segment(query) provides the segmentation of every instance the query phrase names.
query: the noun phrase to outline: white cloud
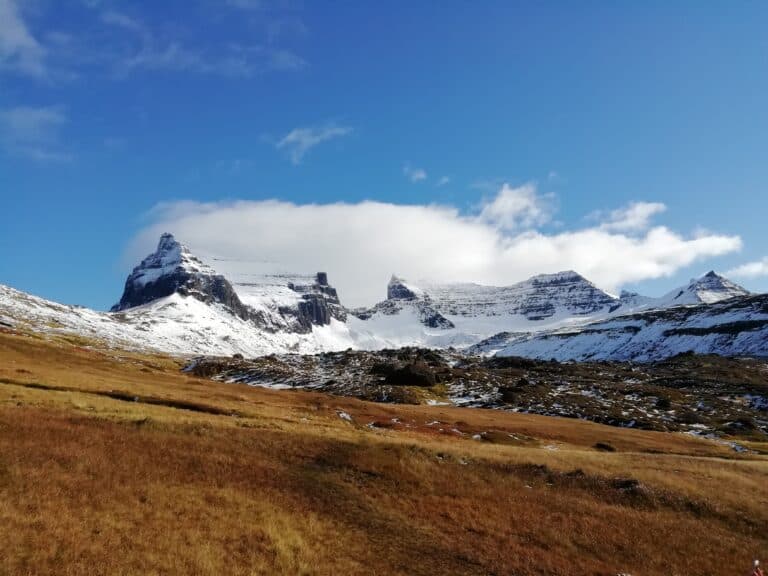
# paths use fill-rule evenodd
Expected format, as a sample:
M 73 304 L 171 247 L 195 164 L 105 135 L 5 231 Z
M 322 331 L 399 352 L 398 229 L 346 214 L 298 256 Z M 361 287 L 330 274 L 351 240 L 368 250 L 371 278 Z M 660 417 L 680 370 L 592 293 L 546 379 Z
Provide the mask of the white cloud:
M 120 12 L 109 10 L 101 13 L 100 17 L 102 22 L 110 26 L 121 29 L 137 38 L 138 47 L 121 54 L 111 54 L 110 58 L 113 62 L 116 72 L 120 76 L 127 76 L 135 70 L 175 70 L 179 71 L 190 70 L 203 71 L 208 66 L 199 52 L 188 49 L 178 42 L 162 42 L 158 40 L 148 26 L 139 20 Z
M 232 7 L 244 10 L 262 10 L 264 7 L 264 2 L 261 0 L 226 0 L 226 4 Z
M 45 58 L 46 52 L 44 48 L 34 37 L 30 32 L 20 13 L 15 0 L 0 0 L 0 69 L 12 69 L 31 76 L 42 77 L 46 75 Z
M 505 182 L 493 199 L 484 203 L 479 216 L 481 220 L 502 230 L 512 230 L 520 228 L 528 228 L 544 224 L 550 220 L 554 209 L 551 195 L 539 195 L 534 184 L 526 184 L 514 189 Z
M 664 212 L 667 208 L 664 204 L 656 202 L 634 202 L 623 208 L 610 212 L 608 219 L 602 225 L 602 229 L 613 231 L 637 231 L 647 229 L 650 223 L 651 218 L 657 214 Z
M 227 160 L 220 160 L 215 163 L 216 168 L 228 174 L 232 175 L 240 173 L 245 170 L 252 168 L 255 164 L 253 160 L 248 158 L 234 158 Z
M 410 181 L 414 183 L 426 180 L 428 176 L 426 170 L 419 168 L 414 168 L 407 164 L 403 168 L 403 173 Z
M 730 276 L 744 278 L 755 278 L 768 276 L 768 257 L 761 260 L 750 262 L 736 267 L 728 271 L 725 275 Z
M 105 66 L 121 79 L 139 70 L 188 72 L 237 78 L 248 78 L 274 71 L 296 71 L 308 67 L 308 62 L 293 50 L 275 43 L 276 37 L 271 29 L 261 41 L 251 42 L 254 38 L 251 34 L 247 46 L 228 37 L 208 43 L 201 37 L 179 37 L 185 31 L 168 27 L 163 28 L 155 27 L 141 18 L 110 8 L 113 3 L 94 0 L 82 0 L 83 4 L 94 11 L 104 26 L 112 28 L 107 39 L 94 44 L 95 36 L 90 32 L 75 37 L 59 30 L 52 30 L 41 34 L 39 39 L 34 36 L 24 18 L 22 10 L 27 4 L 18 0 L 0 0 L 0 72 L 9 71 L 51 80 L 70 81 L 78 76 L 77 67 Z M 262 9 L 261 2 L 256 0 L 229 0 L 230 5 L 246 9 Z M 293 30 L 301 30 L 301 24 L 293 26 Z
M 447 176 L 441 176 L 443 177 L 439 178 L 435 185 L 437 187 L 442 187 L 449 184 L 451 182 L 451 178 Z
M 199 53 L 189 50 L 177 42 L 173 42 L 165 46 L 158 47 L 152 43 L 145 44 L 140 51 L 120 62 L 120 72 L 127 73 L 135 69 L 158 70 L 192 70 L 205 71 L 206 66 Z
M 0 141 L 7 152 L 42 161 L 59 161 L 68 160 L 72 157 L 62 149 L 59 140 L 59 128 L 68 121 L 66 114 L 58 107 L 22 107 L 0 110 Z
M 305 154 L 311 149 L 324 142 L 350 134 L 353 131 L 351 127 L 338 125 L 334 123 L 328 123 L 321 126 L 295 128 L 277 142 L 276 148 L 282 150 L 286 150 L 294 164 L 300 164 Z
M 274 70 L 298 70 L 307 66 L 309 64 L 305 60 L 296 54 L 289 50 L 283 49 L 270 49 L 268 52 L 268 67 Z
M 135 19 L 125 14 L 115 11 L 106 11 L 101 14 L 101 19 L 104 23 L 130 30 L 141 31 L 142 33 L 145 29 L 141 23 Z
M 485 205 L 494 206 L 492 219 L 476 214 L 464 215 L 453 207 L 432 205 L 400 205 L 378 202 L 297 205 L 279 201 L 208 203 L 183 202 L 159 205 L 153 213 L 153 222 L 136 237 L 129 251 L 132 262 L 150 252 L 162 231 L 170 231 L 224 273 L 262 270 L 268 261 L 278 270 L 305 273 L 326 270 L 345 304 L 352 306 L 366 305 L 382 299 L 391 273 L 396 273 L 414 281 L 425 279 L 442 282 L 470 281 L 492 285 L 507 285 L 537 274 L 574 269 L 607 290 L 617 290 L 622 284 L 667 276 L 694 262 L 740 249 L 740 237 L 714 234 L 689 238 L 660 225 L 639 233 L 616 232 L 602 228 L 599 223 L 591 227 L 551 234 L 535 230 L 511 231 L 507 224 L 541 220 L 539 209 L 509 201 L 511 197 L 536 198 L 535 186 L 516 188 L 503 185 L 497 197 Z
M 249 78 L 259 73 L 271 70 L 281 71 L 300 70 L 309 64 L 291 50 L 258 44 L 248 45 L 233 43 L 205 48 L 191 48 L 179 41 L 161 37 L 142 21 L 117 11 L 109 10 L 101 13 L 100 17 L 102 22 L 122 30 L 136 37 L 135 46 L 126 51 L 107 54 L 118 77 L 125 77 L 137 70 L 162 71 L 183 71 L 232 77 Z

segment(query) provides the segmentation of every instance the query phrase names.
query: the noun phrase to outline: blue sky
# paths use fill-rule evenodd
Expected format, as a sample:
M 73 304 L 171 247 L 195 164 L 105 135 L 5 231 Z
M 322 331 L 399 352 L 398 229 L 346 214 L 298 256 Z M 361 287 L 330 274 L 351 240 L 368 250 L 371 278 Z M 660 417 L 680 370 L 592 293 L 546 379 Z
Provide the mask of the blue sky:
M 358 209 L 343 213 L 316 211 L 312 217 L 346 217 L 389 228 L 397 237 L 400 212 L 380 221 L 360 211 L 386 212 L 370 204 L 452 207 L 460 224 L 483 222 L 498 244 L 516 243 L 513 253 L 484 252 L 484 265 L 435 270 L 442 280 L 467 272 L 474 281 L 511 281 L 533 269 L 519 238 L 541 235 L 542 270 L 579 263 L 606 289 L 630 288 L 657 295 L 711 268 L 735 273 L 739 281 L 752 290 L 768 290 L 765 214 L 768 209 L 768 36 L 764 33 L 768 4 L 753 2 L 304 2 L 289 0 L 189 0 L 174 2 L 0 0 L 0 190 L 2 201 L 0 282 L 56 300 L 105 308 L 117 300 L 133 259 L 147 250 L 158 227 L 177 225 L 202 252 L 271 251 L 272 245 L 250 241 L 249 220 L 218 228 L 203 218 L 189 229 L 189 211 L 210 215 L 240 200 L 243 213 L 265 211 L 264 200 L 276 199 L 296 209 L 341 202 Z M 274 251 L 299 266 L 301 245 L 323 244 L 281 208 L 280 230 L 290 230 L 295 246 Z M 415 274 L 408 246 L 391 257 Z M 600 246 L 623 246 L 628 239 L 634 250 L 604 256 Z M 624 219 L 633 205 L 650 213 L 629 225 Z M 318 264 L 344 275 L 343 263 L 321 258 Z M 363 242 L 347 228 L 338 248 Z M 680 243 L 648 238 L 660 226 Z M 583 254 L 577 258 L 565 248 L 583 241 Z M 451 259 L 437 247 L 428 260 Z M 300 220 L 316 230 L 318 220 Z M 415 236 L 433 233 L 428 224 Z M 642 273 L 629 269 L 635 258 Z

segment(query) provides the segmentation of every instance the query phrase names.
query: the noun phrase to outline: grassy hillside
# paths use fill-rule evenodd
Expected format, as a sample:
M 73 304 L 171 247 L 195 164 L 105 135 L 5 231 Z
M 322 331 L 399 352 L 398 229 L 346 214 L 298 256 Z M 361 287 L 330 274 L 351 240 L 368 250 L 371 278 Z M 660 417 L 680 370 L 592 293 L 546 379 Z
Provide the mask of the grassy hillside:
M 183 375 L 175 359 L 86 347 L 88 342 L 44 339 L 6 329 L 0 338 L 0 574 L 499 574 L 615 574 L 621 571 L 635 575 L 741 574 L 755 557 L 768 554 L 768 459 L 757 454 L 737 454 L 727 446 L 678 434 L 619 429 L 578 421 L 472 409 L 378 404 L 309 392 L 275 391 L 213 382 Z

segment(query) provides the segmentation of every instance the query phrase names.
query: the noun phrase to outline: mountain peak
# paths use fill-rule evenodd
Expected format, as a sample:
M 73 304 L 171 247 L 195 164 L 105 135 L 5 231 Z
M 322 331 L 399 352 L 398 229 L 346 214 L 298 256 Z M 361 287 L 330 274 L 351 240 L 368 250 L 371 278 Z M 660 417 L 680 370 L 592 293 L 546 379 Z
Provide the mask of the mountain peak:
M 196 259 L 191 253 L 187 247 L 176 240 L 173 234 L 166 232 L 161 235 L 156 249 L 154 255 L 166 255 L 169 257 L 176 257 L 180 262 L 184 259 Z
M 713 271 L 710 271 L 701 277 L 692 279 L 687 286 L 682 287 L 669 293 L 661 299 L 662 306 L 670 306 L 700 304 L 710 304 L 739 296 L 745 296 L 751 293 L 746 289 Z
M 743 290 L 745 290 L 725 277 L 713 271 L 710 271 L 699 278 L 695 278 L 691 281 L 690 285 L 721 286 L 731 287 L 735 286 Z
M 191 273 L 214 274 L 216 272 L 191 253 L 189 249 L 183 244 L 179 243 L 171 233 L 166 232 L 161 235 L 155 252 L 146 257 L 132 272 L 133 281 L 145 285 L 154 281 L 163 276 L 171 273 L 178 269 L 182 269 Z
M 393 274 L 388 284 L 387 291 L 387 300 L 414 300 L 423 295 L 423 291 L 414 286 L 410 285 L 403 279 Z
M 113 307 L 111 311 L 118 311 L 142 305 L 175 293 L 193 296 L 204 302 L 216 301 L 227 305 L 239 316 L 244 317 L 248 314 L 227 281 L 190 252 L 186 246 L 178 242 L 172 234 L 166 232 L 161 235 L 156 250 L 145 258 L 133 270 L 126 280 L 124 292 L 119 303 Z
M 706 274 L 692 283 L 690 287 L 694 290 L 700 301 L 704 303 L 712 303 L 738 296 L 743 296 L 751 294 L 746 289 L 713 271 L 711 271 Z
M 171 249 L 179 244 L 171 233 L 166 232 L 161 234 L 157 249 L 158 251 Z

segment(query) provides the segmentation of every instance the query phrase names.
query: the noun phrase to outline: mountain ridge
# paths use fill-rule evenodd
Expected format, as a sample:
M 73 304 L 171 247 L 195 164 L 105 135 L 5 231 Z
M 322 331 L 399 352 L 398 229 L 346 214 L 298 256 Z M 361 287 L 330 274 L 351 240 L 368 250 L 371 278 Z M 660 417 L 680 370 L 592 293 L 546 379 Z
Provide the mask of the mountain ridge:
M 106 340 L 184 354 L 245 354 L 253 356 L 284 352 L 313 353 L 346 349 L 375 349 L 417 346 L 466 349 L 474 354 L 515 353 L 541 355 L 549 348 L 541 344 L 600 332 L 607 341 L 591 345 L 609 350 L 617 332 L 605 328 L 607 322 L 623 323 L 625 331 L 641 331 L 636 318 L 656 318 L 658 311 L 692 308 L 703 312 L 722 302 L 739 303 L 749 299 L 751 293 L 712 271 L 659 299 L 623 292 L 618 298 L 604 291 L 573 270 L 539 275 L 509 286 L 497 287 L 468 283 L 439 284 L 433 283 L 414 284 L 393 274 L 387 286 L 387 299 L 367 308 L 347 309 L 324 271 L 313 276 L 281 273 L 235 275 L 234 280 L 218 273 L 167 232 L 161 236 L 155 251 L 143 259 L 128 275 L 120 301 L 107 313 L 57 304 L 0 286 L 0 317 L 30 319 L 46 330 L 52 326 L 78 333 L 104 336 Z M 730 317 L 722 315 L 722 323 L 755 329 L 755 311 L 735 306 Z M 667 330 L 684 330 L 689 326 L 672 322 Z M 670 339 L 678 333 L 658 333 L 659 340 Z M 718 351 L 714 342 L 704 351 Z M 557 353 L 569 358 L 561 349 Z

